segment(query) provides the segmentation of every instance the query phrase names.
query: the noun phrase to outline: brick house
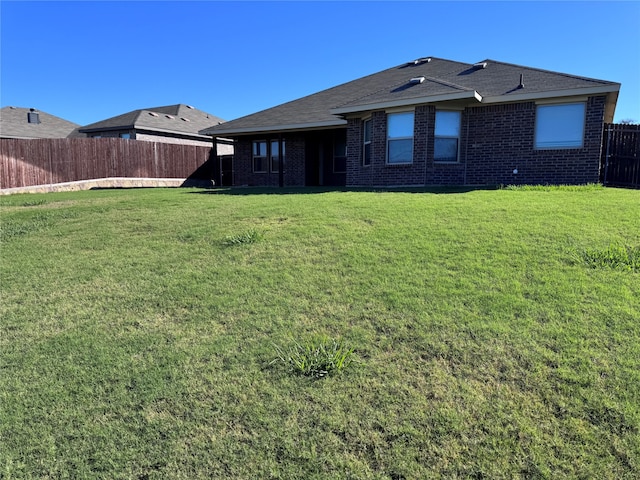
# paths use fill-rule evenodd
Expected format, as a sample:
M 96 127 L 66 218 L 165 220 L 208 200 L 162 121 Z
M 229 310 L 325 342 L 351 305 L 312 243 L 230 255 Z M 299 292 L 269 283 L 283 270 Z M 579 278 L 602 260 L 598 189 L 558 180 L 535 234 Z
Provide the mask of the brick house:
M 224 123 L 222 119 L 188 105 L 178 104 L 136 110 L 81 127 L 79 131 L 92 138 L 116 137 L 137 140 L 209 147 L 212 145 L 210 137 L 200 134 L 199 130 L 209 126 Z M 233 155 L 233 147 L 229 142 L 219 139 L 218 144 L 218 155 Z
M 488 60 L 471 64 L 430 57 L 425 57 L 235 120 L 201 130 L 200 134 L 235 139 L 234 184 L 262 186 L 309 186 L 320 185 L 381 186 L 539 184 L 580 184 L 598 181 L 603 122 L 612 122 L 620 84 Z

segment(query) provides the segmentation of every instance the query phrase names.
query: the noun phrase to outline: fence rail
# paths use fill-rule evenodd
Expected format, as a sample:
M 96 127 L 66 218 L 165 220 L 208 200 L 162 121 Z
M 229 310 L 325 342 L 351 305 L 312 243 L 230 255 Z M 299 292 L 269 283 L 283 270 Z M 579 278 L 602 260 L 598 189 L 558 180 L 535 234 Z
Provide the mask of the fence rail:
M 640 188 L 640 125 L 610 124 L 605 124 L 604 129 L 601 168 L 601 181 L 604 185 L 625 187 Z
M 181 178 L 199 180 L 212 180 L 215 152 L 209 147 L 151 142 L 113 138 L 85 139 L 0 139 L 0 189 L 52 184 L 112 177 Z

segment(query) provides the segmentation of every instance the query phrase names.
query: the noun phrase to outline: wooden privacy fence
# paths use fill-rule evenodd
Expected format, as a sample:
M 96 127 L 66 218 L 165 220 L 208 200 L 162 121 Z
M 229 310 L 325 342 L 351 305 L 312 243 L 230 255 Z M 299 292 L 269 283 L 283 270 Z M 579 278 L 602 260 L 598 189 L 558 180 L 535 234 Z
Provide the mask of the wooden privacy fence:
M 113 138 L 84 138 L 82 139 L 0 139 L 0 188 L 25 187 L 113 177 L 156 178 L 169 178 L 207 180 L 212 180 L 215 151 L 209 147 L 151 142 Z
M 640 125 L 612 124 L 605 124 L 604 130 L 601 163 L 601 181 L 604 185 L 625 187 L 640 188 Z

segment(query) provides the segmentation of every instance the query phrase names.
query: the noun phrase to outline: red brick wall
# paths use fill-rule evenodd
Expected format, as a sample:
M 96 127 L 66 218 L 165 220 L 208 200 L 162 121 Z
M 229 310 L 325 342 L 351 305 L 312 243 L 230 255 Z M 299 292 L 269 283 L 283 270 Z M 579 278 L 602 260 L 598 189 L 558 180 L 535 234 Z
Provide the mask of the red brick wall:
M 468 109 L 468 144 L 463 146 L 466 159 L 466 184 L 473 185 L 496 184 L 573 184 L 594 183 L 598 181 L 603 122 L 604 116 L 605 96 L 589 97 L 587 102 L 584 142 L 583 148 L 546 150 L 535 150 L 534 143 L 536 106 L 533 102 L 513 104 L 477 107 Z M 463 117 L 463 133 L 467 126 Z M 517 169 L 518 173 L 514 175 L 513 170 Z
M 275 187 L 279 186 L 279 172 L 253 173 L 252 142 L 255 140 L 276 140 L 277 138 L 258 137 L 254 138 L 246 137 L 242 137 L 237 140 L 235 147 L 234 162 L 234 185 L 241 186 L 270 186 Z M 284 182 L 285 186 L 305 186 L 305 146 L 304 139 L 299 136 L 287 136 L 282 138 L 285 143 L 285 159 Z
M 414 160 L 412 165 L 386 165 L 386 113 L 382 111 L 372 112 L 372 160 L 370 166 L 362 166 L 362 119 L 350 119 L 348 126 L 348 157 L 347 186 L 455 185 L 540 184 L 579 184 L 597 182 L 598 176 L 605 102 L 605 96 L 589 97 L 587 102 L 584 144 L 582 148 L 549 150 L 535 150 L 534 144 L 536 105 L 532 102 L 471 107 L 462 112 L 459 162 L 450 164 L 433 162 L 433 148 L 435 117 L 435 106 L 417 106 L 415 112 L 414 143 Z
M 414 121 L 414 159 L 412 164 L 391 165 L 386 163 L 387 133 L 387 114 L 383 111 L 373 112 L 371 116 L 372 126 L 372 149 L 371 164 L 367 166 L 362 165 L 362 124 L 360 120 L 350 120 L 348 126 L 348 137 L 347 186 L 394 186 L 425 185 L 426 157 L 428 118 L 428 107 L 418 107 L 415 112 Z

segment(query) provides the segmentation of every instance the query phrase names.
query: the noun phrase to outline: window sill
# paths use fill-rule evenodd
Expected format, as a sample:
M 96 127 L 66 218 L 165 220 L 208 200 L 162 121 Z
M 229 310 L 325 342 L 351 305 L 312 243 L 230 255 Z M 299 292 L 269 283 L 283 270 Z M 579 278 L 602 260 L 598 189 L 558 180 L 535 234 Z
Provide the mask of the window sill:
M 559 146 L 556 146 L 552 147 L 534 147 L 534 151 L 550 151 L 559 150 L 563 151 L 572 150 L 581 150 L 585 147 L 583 146 L 577 146 L 567 147 Z

